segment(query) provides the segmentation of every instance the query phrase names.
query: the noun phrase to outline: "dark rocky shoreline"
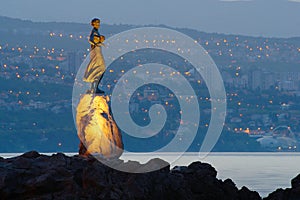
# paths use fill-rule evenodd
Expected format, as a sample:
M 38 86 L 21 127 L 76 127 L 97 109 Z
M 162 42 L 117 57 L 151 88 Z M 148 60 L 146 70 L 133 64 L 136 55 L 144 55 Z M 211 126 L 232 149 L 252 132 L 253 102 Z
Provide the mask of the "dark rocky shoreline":
M 178 167 L 171 169 L 169 165 L 166 167 L 154 172 L 140 174 L 136 174 L 121 172 L 110 168 L 100 162 L 91 156 L 87 157 L 77 156 L 69 157 L 61 153 L 54 154 L 51 156 L 42 155 L 35 151 L 31 151 L 17 157 L 5 159 L 0 157 L 0 199 L 156 199 L 180 199 L 229 200 L 257 200 L 261 199 L 258 193 L 243 186 L 239 191 L 231 179 L 222 180 L 216 179 L 217 171 L 210 165 L 206 163 L 194 162 L 188 166 Z M 292 188 L 286 189 L 279 189 L 269 195 L 265 200 L 300 200 L 300 174 L 292 180 Z M 135 162 L 130 162 L 119 161 L 122 165 L 129 166 L 134 164 L 136 168 L 155 164 L 155 162 L 166 162 L 158 159 L 154 159 L 143 165 Z

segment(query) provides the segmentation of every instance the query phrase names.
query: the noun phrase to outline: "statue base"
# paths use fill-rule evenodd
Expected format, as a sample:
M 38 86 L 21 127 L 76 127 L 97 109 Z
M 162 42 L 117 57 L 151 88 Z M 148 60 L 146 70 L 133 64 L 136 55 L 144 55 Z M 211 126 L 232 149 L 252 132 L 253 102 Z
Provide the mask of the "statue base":
M 121 156 L 123 152 L 123 144 L 121 134 L 121 132 L 117 126 L 110 112 L 109 104 L 110 98 L 103 93 L 98 94 L 96 93 L 91 94 L 87 93 L 82 96 L 79 103 L 77 107 L 76 124 L 77 122 L 77 133 L 79 138 L 81 142 L 79 148 L 79 154 L 86 156 L 94 154 L 100 155 L 104 158 L 117 158 Z

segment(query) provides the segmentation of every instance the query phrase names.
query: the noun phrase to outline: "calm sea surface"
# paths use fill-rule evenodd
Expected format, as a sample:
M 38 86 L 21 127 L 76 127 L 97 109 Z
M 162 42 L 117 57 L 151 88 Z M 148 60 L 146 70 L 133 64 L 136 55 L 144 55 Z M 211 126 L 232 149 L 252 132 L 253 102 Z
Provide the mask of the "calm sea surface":
M 142 162 L 147 162 L 150 158 L 159 157 L 171 163 L 171 167 L 187 165 L 195 161 L 207 162 L 208 163 L 215 167 L 218 173 L 218 178 L 224 180 L 228 178 L 232 179 L 236 184 L 238 188 L 245 186 L 252 190 L 258 191 L 262 197 L 267 196 L 270 192 L 274 191 L 278 188 L 284 188 L 291 187 L 290 180 L 300 173 L 300 153 L 210 153 L 206 158 L 200 158 L 198 153 L 186 153 L 176 161 L 178 154 L 174 153 L 156 153 L 146 154 L 124 153 L 121 158 L 125 160 L 136 160 Z M 0 156 L 5 158 L 21 155 L 16 153 L 4 154 L 0 154 Z M 76 153 L 65 153 L 68 155 L 73 155 Z

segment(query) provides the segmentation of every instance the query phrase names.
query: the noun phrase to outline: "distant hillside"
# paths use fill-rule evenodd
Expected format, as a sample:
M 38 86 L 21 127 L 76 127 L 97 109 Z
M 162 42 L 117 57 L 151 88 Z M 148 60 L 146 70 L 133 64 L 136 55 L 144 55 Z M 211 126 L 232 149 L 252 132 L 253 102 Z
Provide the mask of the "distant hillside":
M 0 16 L 0 45 L 19 46 L 25 46 L 32 47 L 36 45 L 46 47 L 50 47 L 63 48 L 67 50 L 78 50 L 86 48 L 86 40 L 81 40 L 75 41 L 69 38 L 50 38 L 49 35 L 52 32 L 59 33 L 63 33 L 63 35 L 76 34 L 84 36 L 82 37 L 87 37 L 91 29 L 89 24 L 76 23 L 38 22 L 33 22 L 28 20 L 24 20 L 16 19 L 5 17 Z M 101 34 L 108 36 L 132 28 L 135 26 L 127 25 L 112 25 L 102 24 Z
M 0 16 L 0 35 L 1 37 L 0 44 L 4 42 L 11 42 L 12 46 L 15 43 L 19 43 L 20 40 L 26 41 L 29 40 L 23 37 L 33 35 L 49 35 L 50 32 L 63 32 L 66 34 L 83 34 L 83 36 L 87 36 L 91 28 L 89 24 L 78 23 L 56 22 L 33 22 L 29 20 L 23 20 Z M 145 25 L 145 27 L 149 26 L 160 27 L 164 27 L 176 30 L 186 34 L 196 39 L 201 38 L 201 39 L 214 38 L 224 38 L 233 39 L 237 37 L 242 40 L 251 40 L 262 41 L 267 39 L 263 37 L 258 37 L 238 35 L 213 33 L 208 33 L 191 29 L 183 28 L 176 28 L 170 27 L 163 25 Z M 124 24 L 115 24 L 111 25 L 103 23 L 101 29 L 101 34 L 109 36 L 127 30 L 143 26 L 130 25 Z M 269 41 L 278 42 L 283 42 L 287 44 L 291 44 L 300 46 L 300 37 L 295 37 L 293 38 L 268 38 Z M 16 36 L 16 38 L 11 36 Z
M 8 32 L 14 30 L 30 30 L 28 29 L 34 30 L 39 32 L 44 31 L 54 31 L 58 30 L 68 32 L 85 32 L 89 31 L 91 27 L 88 23 L 86 24 L 81 23 L 55 22 L 33 22 L 29 20 L 23 20 L 0 16 L 0 31 L 3 31 Z M 128 25 L 110 25 L 103 23 L 102 26 L 103 30 L 105 30 L 105 33 L 110 33 L 114 34 L 134 27 L 136 26 Z

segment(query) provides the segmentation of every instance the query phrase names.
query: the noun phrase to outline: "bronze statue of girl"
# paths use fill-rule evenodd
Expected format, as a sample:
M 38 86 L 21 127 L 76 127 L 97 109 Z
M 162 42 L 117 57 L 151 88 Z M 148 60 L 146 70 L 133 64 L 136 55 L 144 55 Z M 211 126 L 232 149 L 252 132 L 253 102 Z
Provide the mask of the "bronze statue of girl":
M 91 84 L 91 88 L 89 92 L 92 93 L 104 93 L 104 91 L 100 90 L 99 90 L 98 86 L 101 80 L 106 69 L 105 62 L 102 54 L 102 50 L 101 47 L 104 46 L 103 42 L 105 41 L 105 37 L 99 33 L 98 29 L 100 28 L 100 21 L 98 18 L 94 18 L 91 22 L 91 24 L 93 28 L 90 35 L 89 42 L 91 45 L 90 57 L 90 61 L 85 71 L 84 78 L 82 79 L 86 82 L 90 82 Z

